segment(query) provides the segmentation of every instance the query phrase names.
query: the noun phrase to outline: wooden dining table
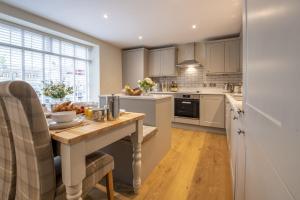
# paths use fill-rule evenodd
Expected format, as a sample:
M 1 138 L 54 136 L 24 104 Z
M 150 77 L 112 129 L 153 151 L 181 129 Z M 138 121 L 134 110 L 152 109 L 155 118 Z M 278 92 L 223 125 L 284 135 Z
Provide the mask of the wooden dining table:
M 143 137 L 143 121 L 145 114 L 141 113 L 125 113 L 116 120 L 103 122 L 96 122 L 86 119 L 82 125 L 62 130 L 51 130 L 50 133 L 52 138 L 58 145 L 59 153 L 61 157 L 62 167 L 62 180 L 66 188 L 66 199 L 81 199 L 82 189 L 82 182 L 86 175 L 86 156 L 125 137 L 130 135 L 133 148 L 132 164 L 133 176 L 133 188 L 135 193 L 138 193 L 141 183 L 141 144 Z

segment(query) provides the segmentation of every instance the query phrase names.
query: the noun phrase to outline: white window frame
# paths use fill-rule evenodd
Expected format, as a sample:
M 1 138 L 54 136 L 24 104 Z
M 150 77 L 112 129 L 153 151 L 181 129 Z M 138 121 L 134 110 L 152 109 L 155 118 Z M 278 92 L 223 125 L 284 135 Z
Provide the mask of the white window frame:
M 31 28 L 21 25 L 10 22 L 0 19 L 0 23 L 13 27 L 20 29 L 21 29 L 22 38 L 22 42 L 21 46 L 6 43 L 0 42 L 0 46 L 4 46 L 5 47 L 18 49 L 22 51 L 22 80 L 25 80 L 25 65 L 24 61 L 25 59 L 24 52 L 27 51 L 35 52 L 40 53 L 42 54 L 43 62 L 43 81 L 48 81 L 46 80 L 45 79 L 45 55 L 51 55 L 59 57 L 60 78 L 60 82 L 62 82 L 62 58 L 68 58 L 72 59 L 74 63 L 74 68 L 75 66 L 75 62 L 78 61 L 82 61 L 86 62 L 86 101 L 89 101 L 89 73 L 92 60 L 90 58 L 92 47 L 81 43 L 64 38 L 51 34 L 44 32 Z M 25 47 L 24 40 L 24 31 L 27 31 L 39 34 L 43 37 L 43 50 L 39 50 L 32 48 Z M 74 55 L 73 56 L 65 55 L 61 54 L 61 43 L 64 42 L 71 43 L 73 46 Z M 86 48 L 86 59 L 83 59 L 75 56 L 75 45 L 80 46 Z M 52 50 L 52 40 L 54 40 L 55 39 L 59 41 L 60 49 L 60 53 L 53 53 Z M 45 37 L 51 38 L 50 39 L 50 51 L 45 51 Z M 45 99 L 44 95 L 42 95 L 40 100 L 44 101 Z M 74 71 L 74 81 L 75 79 L 75 69 Z M 75 99 L 75 94 L 74 97 Z

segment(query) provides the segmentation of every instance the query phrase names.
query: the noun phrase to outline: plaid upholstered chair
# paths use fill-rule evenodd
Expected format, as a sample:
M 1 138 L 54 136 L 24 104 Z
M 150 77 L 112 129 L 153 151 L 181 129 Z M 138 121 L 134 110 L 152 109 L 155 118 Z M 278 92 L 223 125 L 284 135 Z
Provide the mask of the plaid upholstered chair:
M 3 200 L 11 200 L 15 199 L 16 183 L 16 159 L 14 147 L 13 142 L 13 138 L 10 125 L 8 118 L 7 112 L 2 98 L 0 98 L 0 199 Z
M 51 140 L 46 120 L 39 100 L 33 88 L 27 83 L 23 81 L 8 81 L 6 82 L 0 82 L 0 98 L 2 98 L 6 107 L 11 127 L 16 156 L 16 167 L 17 171 L 16 182 L 16 199 L 29 200 L 49 200 L 56 199 L 58 200 L 66 198 L 65 187 L 62 183 L 60 172 L 61 169 L 59 156 L 54 159 L 52 149 Z M 90 155 L 86 159 L 86 177 L 83 181 L 83 197 L 91 189 L 105 176 L 107 177 L 107 188 L 111 190 L 107 192 L 109 199 L 113 198 L 113 191 L 112 187 L 108 187 L 112 185 L 112 172 L 114 165 L 113 157 L 98 151 Z

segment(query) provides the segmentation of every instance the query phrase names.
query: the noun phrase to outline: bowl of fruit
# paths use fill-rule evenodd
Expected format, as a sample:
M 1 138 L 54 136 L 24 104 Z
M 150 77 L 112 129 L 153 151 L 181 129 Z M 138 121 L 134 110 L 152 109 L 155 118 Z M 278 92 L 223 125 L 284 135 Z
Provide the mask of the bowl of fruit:
M 140 88 L 136 88 L 132 89 L 129 85 L 126 85 L 125 88 L 125 93 L 126 95 L 135 96 L 140 96 L 142 94 L 142 90 Z
M 80 105 L 77 105 L 71 102 L 72 101 L 68 101 L 63 103 L 57 104 L 52 106 L 52 109 L 51 109 L 53 113 L 60 112 L 71 111 L 75 111 L 76 114 L 80 114 L 84 113 L 84 106 Z

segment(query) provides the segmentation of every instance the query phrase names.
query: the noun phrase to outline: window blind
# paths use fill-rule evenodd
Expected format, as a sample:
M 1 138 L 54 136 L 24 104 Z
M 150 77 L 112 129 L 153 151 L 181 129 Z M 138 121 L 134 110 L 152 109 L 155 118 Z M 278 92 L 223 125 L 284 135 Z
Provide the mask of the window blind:
M 68 96 L 66 99 L 76 101 L 87 101 L 89 88 L 88 85 L 88 76 L 90 63 L 89 56 L 90 47 L 88 46 L 67 40 L 31 29 L 13 24 L 0 20 L 0 81 L 13 80 L 24 80 L 31 84 L 43 102 L 48 103 L 52 100 L 44 96 L 42 91 L 44 83 L 48 83 L 51 81 L 55 83 L 62 82 L 74 88 L 74 94 Z

